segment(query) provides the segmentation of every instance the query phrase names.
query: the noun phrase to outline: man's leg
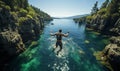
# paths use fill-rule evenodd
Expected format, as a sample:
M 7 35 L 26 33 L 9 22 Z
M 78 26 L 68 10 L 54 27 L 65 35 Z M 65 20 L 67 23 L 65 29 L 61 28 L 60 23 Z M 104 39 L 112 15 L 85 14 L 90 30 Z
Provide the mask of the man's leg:
M 55 49 L 54 47 L 52 51 L 54 51 L 58 46 L 58 42 L 56 42 Z
M 57 51 L 57 56 L 59 53 L 62 49 L 62 43 L 60 43 L 59 46 L 60 46 L 60 50 Z

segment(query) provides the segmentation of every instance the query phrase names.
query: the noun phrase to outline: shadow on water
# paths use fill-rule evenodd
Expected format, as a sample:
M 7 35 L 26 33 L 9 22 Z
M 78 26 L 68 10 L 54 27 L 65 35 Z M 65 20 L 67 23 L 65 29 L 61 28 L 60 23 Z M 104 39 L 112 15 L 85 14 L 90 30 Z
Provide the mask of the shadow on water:
M 52 21 L 53 24 L 54 22 L 54 25 L 51 25 L 51 22 L 50 23 L 45 26 L 43 33 L 38 41 L 40 44 L 37 46 L 31 49 L 31 48 L 28 49 L 23 53 L 16 59 L 12 62 L 10 67 L 9 67 L 11 71 L 47 71 L 109 71 L 97 61 L 93 55 L 94 52 L 97 51 L 101 50 L 103 49 L 105 45 L 103 41 L 104 38 L 104 40 L 107 39 L 103 37 L 92 33 L 89 32 L 91 31 L 85 31 L 85 24 L 81 24 L 78 28 L 78 25 L 75 24 L 74 21 L 67 19 L 56 19 Z M 60 29 L 63 29 L 63 32 L 68 32 L 69 30 L 70 34 L 69 37 L 65 38 L 63 38 L 63 48 L 59 55 L 56 55 L 56 51 L 60 49 L 58 48 L 60 47 L 56 48 L 55 52 L 52 52 L 52 50 L 55 46 L 55 44 L 56 40 L 54 36 L 50 36 L 50 31 L 55 32 Z

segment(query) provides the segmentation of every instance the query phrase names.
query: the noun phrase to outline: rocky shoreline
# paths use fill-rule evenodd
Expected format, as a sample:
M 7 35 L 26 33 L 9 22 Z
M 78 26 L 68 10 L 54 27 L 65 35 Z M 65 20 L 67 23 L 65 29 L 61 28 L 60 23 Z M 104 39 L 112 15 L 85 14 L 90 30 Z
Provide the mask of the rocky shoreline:
M 21 53 L 25 51 L 30 44 L 31 44 L 33 40 L 34 41 L 38 39 L 44 27 L 44 21 L 49 21 L 53 19 L 48 15 L 46 13 L 42 12 L 38 9 L 29 5 L 28 2 L 27 0 L 21 0 L 21 2 L 18 1 L 20 0 L 15 1 L 13 0 L 9 0 L 12 2 L 8 3 L 6 2 L 9 2 L 5 0 L 1 0 L 0 3 L 0 67 L 1 71 L 4 70 L 4 69 L 9 63 L 11 61 L 17 56 Z M 25 6 L 25 4 L 28 4 L 28 5 Z M 14 4 L 17 3 L 16 5 Z M 24 4 L 24 5 L 20 5 L 23 4 Z M 34 45 L 33 43 L 32 45 Z
M 106 35 L 110 37 L 110 44 L 106 45 L 105 49 L 102 50 L 104 51 L 100 51 L 96 53 L 95 51 L 94 55 L 95 55 L 97 60 L 100 60 L 100 62 L 112 71 L 120 71 L 120 8 L 119 10 L 120 6 L 120 1 L 118 0 L 105 0 L 105 1 L 99 9 L 97 6 L 98 2 L 97 0 L 93 7 L 93 10 L 91 10 L 91 14 L 88 16 L 76 19 L 74 20 L 80 23 L 82 22 L 86 22 L 87 23 L 86 25 L 86 29 L 88 28 L 93 30 L 94 31 L 98 32 L 102 35 Z
M 98 51 L 93 54 L 95 55 L 97 60 L 98 60 L 109 69 L 112 71 L 119 71 L 120 70 L 119 66 L 120 68 L 120 36 L 118 37 L 111 37 L 110 40 L 110 44 L 106 45 L 105 49 L 102 51 Z

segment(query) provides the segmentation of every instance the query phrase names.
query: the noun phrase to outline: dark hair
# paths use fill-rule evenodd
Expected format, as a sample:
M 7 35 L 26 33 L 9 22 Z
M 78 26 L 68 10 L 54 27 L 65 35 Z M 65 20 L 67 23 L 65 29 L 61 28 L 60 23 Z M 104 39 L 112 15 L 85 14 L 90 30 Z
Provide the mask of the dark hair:
M 60 32 L 62 32 L 61 28 L 59 31 Z

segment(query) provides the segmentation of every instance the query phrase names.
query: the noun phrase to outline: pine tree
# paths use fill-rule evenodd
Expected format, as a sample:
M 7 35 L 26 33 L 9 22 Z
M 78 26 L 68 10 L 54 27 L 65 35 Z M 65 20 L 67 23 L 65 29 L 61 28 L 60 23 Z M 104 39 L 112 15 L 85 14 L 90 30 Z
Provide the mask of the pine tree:
M 92 15 L 96 13 L 97 13 L 98 9 L 97 5 L 98 7 L 98 2 L 97 0 L 93 7 L 91 13 Z
M 106 8 L 108 6 L 109 2 L 109 0 L 107 0 L 102 4 L 101 9 L 104 8 Z

